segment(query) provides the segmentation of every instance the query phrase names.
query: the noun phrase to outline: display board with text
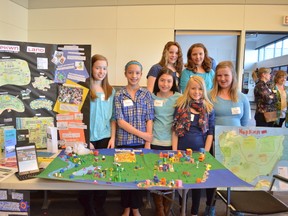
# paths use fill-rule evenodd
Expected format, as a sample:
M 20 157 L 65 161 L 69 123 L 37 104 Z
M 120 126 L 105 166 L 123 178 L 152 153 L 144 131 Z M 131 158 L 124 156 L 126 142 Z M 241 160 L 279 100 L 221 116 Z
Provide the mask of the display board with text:
M 89 90 L 91 47 L 90 45 L 63 44 L 51 44 L 13 41 L 0 41 L 0 126 L 4 127 L 11 126 L 16 129 L 29 129 L 29 141 L 35 143 L 38 148 L 47 148 L 47 126 L 57 127 L 57 114 L 69 114 L 77 113 L 81 118 L 81 125 L 74 126 L 85 130 L 85 141 L 89 143 L 89 98 L 88 94 Z M 66 137 L 78 137 L 77 134 L 70 133 Z M 69 131 L 69 125 L 63 128 L 63 123 L 61 130 Z M 0 137 L 2 135 L 4 130 L 0 130 Z

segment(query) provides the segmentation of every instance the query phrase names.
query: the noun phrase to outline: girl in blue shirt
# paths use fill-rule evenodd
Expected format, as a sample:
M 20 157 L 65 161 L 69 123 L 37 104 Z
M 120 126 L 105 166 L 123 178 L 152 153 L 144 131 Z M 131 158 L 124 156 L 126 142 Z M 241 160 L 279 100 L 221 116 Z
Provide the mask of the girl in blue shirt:
M 153 91 L 152 97 L 154 102 L 154 106 L 155 116 L 153 126 L 153 138 L 151 146 L 152 149 L 163 150 L 172 150 L 172 141 L 171 130 L 173 119 L 174 107 L 177 100 L 181 94 L 177 92 L 176 79 L 173 75 L 173 71 L 167 68 L 162 68 L 159 73 L 156 79 Z M 168 215 L 172 204 L 170 200 L 160 195 L 153 193 L 153 197 L 156 210 L 156 215 Z M 171 199 L 173 199 L 173 191 L 165 194 Z
M 246 126 L 248 125 L 251 114 L 250 104 L 247 97 L 242 93 L 238 89 L 237 75 L 234 67 L 232 61 L 223 61 L 218 64 L 216 68 L 216 72 L 213 85 L 213 89 L 209 93 L 210 99 L 214 106 L 215 114 L 215 125 L 230 126 Z M 215 215 L 215 202 L 211 203 L 216 189 L 206 189 L 207 200 L 206 205 L 205 216 L 211 216 Z
M 115 143 L 115 139 L 116 123 L 112 116 L 113 110 L 113 103 L 114 99 L 115 91 L 109 83 L 108 78 L 108 61 L 103 55 L 96 54 L 92 57 L 91 62 L 92 70 L 90 84 L 90 98 L 91 96 L 90 105 L 90 147 L 94 147 L 95 149 L 106 148 L 114 148 Z M 91 190 L 92 191 L 81 191 L 79 195 L 79 199 L 80 203 L 84 206 L 85 214 L 87 216 L 105 215 L 104 206 L 107 194 L 107 190 L 99 190 L 95 191 Z
M 91 98 L 90 105 L 90 141 L 95 149 L 104 148 L 114 148 L 115 144 L 115 139 L 116 123 L 112 115 L 113 111 L 113 107 L 115 91 L 109 83 L 108 80 L 108 73 L 107 66 L 108 68 L 108 63 L 107 59 L 103 56 L 95 54 L 92 58 L 92 79 L 90 84 L 91 86 L 90 94 Z M 101 122 L 101 124 L 98 123 Z
M 238 89 L 237 75 L 232 62 L 230 61 L 223 61 L 218 64 L 216 68 L 216 72 L 214 82 L 214 86 L 210 93 L 210 98 L 214 106 L 215 114 L 215 125 L 234 126 L 247 126 L 250 118 L 251 114 L 250 104 L 247 97 L 242 93 Z
M 181 74 L 180 83 L 180 88 L 183 93 L 190 78 L 190 77 L 195 76 L 199 76 L 203 78 L 205 82 L 206 86 L 207 91 L 208 90 L 212 89 L 214 76 L 215 74 L 212 68 L 212 61 L 210 57 L 208 55 L 208 51 L 205 46 L 201 43 L 197 43 L 192 45 L 189 49 L 187 53 L 187 64 L 185 65 L 186 69 L 183 70 Z

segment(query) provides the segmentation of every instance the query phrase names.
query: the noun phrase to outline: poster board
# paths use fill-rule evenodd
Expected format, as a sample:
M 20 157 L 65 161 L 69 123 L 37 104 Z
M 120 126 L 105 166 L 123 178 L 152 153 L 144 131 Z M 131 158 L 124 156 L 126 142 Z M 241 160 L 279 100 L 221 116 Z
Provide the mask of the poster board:
M 277 174 L 288 178 L 288 130 L 285 128 L 250 127 L 216 126 L 215 129 L 215 157 L 220 162 L 237 176 L 243 180 L 253 185 L 255 189 L 268 189 L 273 175 Z M 288 185 L 280 182 L 275 182 L 273 190 L 277 190 L 288 191 Z
M 66 108 L 72 105 L 78 106 L 72 111 L 85 113 L 83 123 L 87 125 L 85 132 L 85 137 L 87 144 L 89 141 L 89 95 L 87 98 L 89 88 L 91 45 L 48 44 L 12 41 L 0 41 L 0 126 L 11 126 L 17 129 L 28 129 L 28 122 L 34 122 L 34 125 L 38 130 L 43 132 L 35 143 L 38 148 L 46 148 L 45 133 L 47 126 L 56 126 L 56 115 L 60 109 L 55 109 L 55 105 L 59 102 L 59 93 L 63 86 L 70 85 L 70 89 L 65 87 L 69 95 L 72 85 L 78 86 L 73 98 L 77 92 L 78 100 L 74 100 L 65 101 Z M 52 122 L 46 120 L 52 118 Z

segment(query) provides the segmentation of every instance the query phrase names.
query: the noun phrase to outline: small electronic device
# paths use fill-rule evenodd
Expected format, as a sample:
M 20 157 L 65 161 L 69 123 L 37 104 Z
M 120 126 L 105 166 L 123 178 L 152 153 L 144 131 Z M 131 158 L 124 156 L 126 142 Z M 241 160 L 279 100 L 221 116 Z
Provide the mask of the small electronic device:
M 16 173 L 15 174 L 20 181 L 29 179 L 33 178 L 39 174 L 41 173 L 42 169 L 40 169 L 38 163 L 36 147 L 34 143 L 28 143 L 30 144 L 20 145 L 16 145 L 15 147 L 17 163 L 18 168 L 18 172 Z

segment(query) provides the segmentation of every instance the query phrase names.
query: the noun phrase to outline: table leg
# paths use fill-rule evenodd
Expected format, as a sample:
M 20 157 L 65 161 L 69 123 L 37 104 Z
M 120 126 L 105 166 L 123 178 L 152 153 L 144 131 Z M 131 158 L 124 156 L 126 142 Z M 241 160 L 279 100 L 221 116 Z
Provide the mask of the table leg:
M 231 191 L 231 188 L 229 187 L 227 187 L 227 203 L 226 212 L 226 216 L 229 216 L 230 214 L 230 197 L 231 193 L 230 195 Z
M 48 210 L 49 204 L 50 204 L 50 200 L 48 200 L 48 191 L 46 190 L 44 190 L 44 195 L 42 207 L 41 209 L 44 210 Z
M 186 203 L 187 199 L 186 199 L 188 191 L 188 189 L 183 189 L 182 192 L 182 201 L 181 212 L 181 216 L 186 216 Z

